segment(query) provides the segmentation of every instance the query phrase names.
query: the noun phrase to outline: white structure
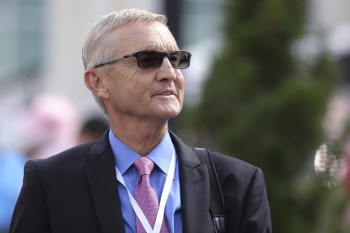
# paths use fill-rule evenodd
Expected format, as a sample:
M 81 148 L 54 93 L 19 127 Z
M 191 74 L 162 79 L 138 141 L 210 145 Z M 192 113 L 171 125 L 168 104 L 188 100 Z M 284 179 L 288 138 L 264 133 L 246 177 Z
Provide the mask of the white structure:
M 29 1 L 19 0 L 13 0 L 0 3 L 0 13 L 3 17 L 0 23 L 0 47 L 6 51 L 0 51 L 0 148 L 11 136 L 11 124 L 14 120 L 14 115 L 18 109 L 28 96 L 41 90 L 61 93 L 72 99 L 77 108 L 79 113 L 83 115 L 92 111 L 99 111 L 90 93 L 85 86 L 83 80 L 83 67 L 81 59 L 81 49 L 85 36 L 92 25 L 100 16 L 109 12 L 126 8 L 140 8 L 164 14 L 165 0 L 130 0 L 126 1 L 120 0 L 33 0 Z M 209 24 L 203 28 L 204 17 L 211 17 L 209 21 L 220 25 L 220 17 L 211 15 L 220 15 L 220 8 L 225 8 L 225 1 L 209 0 L 204 1 L 194 0 L 182 0 L 182 14 L 189 16 L 182 26 L 184 32 L 192 39 L 184 46 L 193 53 L 191 68 L 185 71 L 186 79 L 186 101 L 195 104 L 199 102 L 201 92 L 200 88 L 204 80 L 208 75 L 213 53 L 218 52 L 221 39 L 218 30 L 219 26 L 214 30 L 215 25 Z M 310 0 L 309 23 L 311 29 L 324 32 L 327 36 L 328 49 L 336 56 L 342 56 L 350 54 L 350 0 Z M 22 13 L 18 6 L 26 7 L 28 19 L 35 19 L 38 6 L 43 8 L 45 20 L 41 20 L 44 34 L 42 39 L 43 49 L 40 71 L 35 73 L 36 77 L 11 77 L 17 76 L 16 71 L 4 80 L 3 73 L 17 65 L 17 60 L 23 57 L 30 61 L 32 57 L 26 58 L 27 50 L 34 49 L 23 45 L 17 48 L 5 45 L 6 41 L 2 38 L 22 27 L 34 28 L 38 26 L 30 20 L 19 22 Z M 303 44 L 302 51 L 318 52 L 314 47 L 316 41 Z M 209 36 L 205 30 L 214 32 L 215 36 Z M 16 39 L 27 40 L 26 34 Z M 211 6 L 216 6 L 215 11 Z M 203 14 L 202 9 L 207 10 Z M 7 58 L 11 56 L 13 60 Z
M 120 0 L 52 0 L 48 1 L 42 0 L 34 0 L 26 2 L 15 0 L 0 4 L 0 13 L 4 16 L 0 25 L 0 42 L 4 42 L 1 35 L 11 35 L 24 28 L 29 31 L 43 30 L 42 40 L 43 54 L 39 72 L 35 72 L 35 77 L 21 77 L 23 71 L 16 71 L 11 65 L 19 67 L 20 56 L 25 56 L 31 45 L 22 45 L 22 49 L 14 46 L 18 44 L 11 40 L 4 41 L 10 44 L 2 47 L 6 50 L 0 53 L 0 147 L 11 147 L 16 140 L 17 115 L 28 97 L 42 91 L 63 94 L 72 100 L 78 111 L 82 116 L 99 110 L 91 94 L 85 86 L 83 79 L 84 71 L 81 56 L 81 48 L 86 35 L 95 21 L 101 16 L 112 11 L 117 11 L 126 8 L 139 8 L 158 13 L 164 13 L 163 0 L 130 0 L 126 1 Z M 44 25 L 37 26 L 35 22 L 38 12 L 43 13 L 44 22 L 39 21 Z M 22 16 L 34 20 L 19 21 Z M 10 69 L 9 76 L 3 73 Z M 26 15 L 22 14 L 24 8 Z M 23 38 L 24 42 L 29 38 Z M 43 28 L 36 28 L 42 26 Z
M 73 0 L 54 0 L 50 2 L 48 9 L 47 22 L 48 36 L 46 44 L 47 50 L 45 68 L 43 75 L 45 82 L 45 89 L 59 92 L 67 95 L 72 98 L 79 109 L 83 111 L 89 108 L 97 106 L 94 101 L 90 93 L 85 86 L 83 79 L 83 66 L 81 58 L 81 48 L 86 35 L 95 21 L 101 16 L 112 11 L 116 11 L 126 8 L 139 8 L 161 13 L 163 8 L 160 0 L 145 0 L 141 1 L 133 0 L 124 1 L 120 0 Z

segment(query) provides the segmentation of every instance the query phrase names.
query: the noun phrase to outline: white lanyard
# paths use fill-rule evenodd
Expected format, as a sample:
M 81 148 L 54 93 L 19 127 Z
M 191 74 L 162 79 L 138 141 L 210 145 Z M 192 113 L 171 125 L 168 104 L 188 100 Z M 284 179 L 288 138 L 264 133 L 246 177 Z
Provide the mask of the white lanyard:
M 160 231 L 164 216 L 165 207 L 170 191 L 172 183 L 174 177 L 176 161 L 175 156 L 175 152 L 173 151 L 168 172 L 165 183 L 163 189 L 161 197 L 158 211 L 154 227 L 154 229 L 151 227 L 142 210 L 139 206 L 132 194 L 130 192 L 125 183 L 124 179 L 116 165 L 117 180 L 126 188 L 126 189 L 132 206 L 136 214 L 147 233 L 159 233 Z

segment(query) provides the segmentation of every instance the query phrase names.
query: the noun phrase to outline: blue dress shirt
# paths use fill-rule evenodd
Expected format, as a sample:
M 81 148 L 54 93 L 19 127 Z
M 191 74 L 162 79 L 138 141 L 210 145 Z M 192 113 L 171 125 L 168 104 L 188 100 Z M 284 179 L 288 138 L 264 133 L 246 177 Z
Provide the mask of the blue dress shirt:
M 117 167 L 125 180 L 126 185 L 130 192 L 134 195 L 135 188 L 138 181 L 138 173 L 133 164 L 140 156 L 116 137 L 110 128 L 109 135 L 109 139 L 115 159 Z M 155 167 L 150 176 L 150 181 L 158 196 L 158 199 L 160 199 L 165 181 L 169 168 L 171 157 L 175 149 L 171 140 L 169 133 L 167 133 L 162 142 L 146 156 L 153 161 L 156 166 Z M 166 205 L 165 210 L 165 218 L 168 224 L 169 231 L 172 233 L 181 233 L 182 231 L 181 209 L 180 188 L 178 165 L 178 161 L 177 160 L 176 165 L 174 178 Z M 129 199 L 126 188 L 118 181 L 118 186 L 122 212 L 125 226 L 125 233 L 136 233 L 135 213 Z

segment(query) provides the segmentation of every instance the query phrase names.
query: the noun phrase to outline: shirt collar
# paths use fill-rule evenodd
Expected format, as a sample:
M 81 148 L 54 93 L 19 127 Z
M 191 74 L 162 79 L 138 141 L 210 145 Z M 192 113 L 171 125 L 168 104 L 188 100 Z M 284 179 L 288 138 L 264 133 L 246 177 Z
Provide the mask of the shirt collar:
M 117 168 L 118 168 L 122 175 L 130 168 L 137 159 L 142 157 L 122 142 L 113 134 L 112 129 L 109 129 L 109 140 L 114 156 Z M 150 159 L 167 175 L 171 158 L 174 152 L 174 147 L 170 137 L 169 132 L 167 132 L 161 143 L 154 148 L 147 156 Z

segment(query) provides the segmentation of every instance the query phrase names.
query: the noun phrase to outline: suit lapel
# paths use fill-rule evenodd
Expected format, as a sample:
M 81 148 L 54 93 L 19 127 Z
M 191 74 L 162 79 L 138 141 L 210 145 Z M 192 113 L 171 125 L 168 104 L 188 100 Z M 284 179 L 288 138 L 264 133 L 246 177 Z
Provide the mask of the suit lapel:
M 86 154 L 86 172 L 96 211 L 98 220 L 100 224 L 103 233 L 107 233 L 124 232 L 124 224 L 122 216 L 119 195 L 117 185 L 115 169 L 115 162 L 108 140 L 107 133 L 103 138 L 92 146 L 90 152 Z
M 210 191 L 210 186 L 209 177 L 206 165 L 202 165 L 193 150 L 180 141 L 181 140 L 171 133 L 172 139 L 179 159 L 180 173 L 181 200 L 182 212 L 183 233 L 202 232 L 200 233 L 213 232 L 212 220 L 209 213 Z

